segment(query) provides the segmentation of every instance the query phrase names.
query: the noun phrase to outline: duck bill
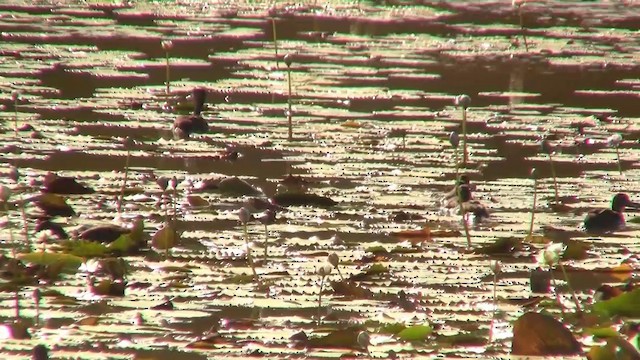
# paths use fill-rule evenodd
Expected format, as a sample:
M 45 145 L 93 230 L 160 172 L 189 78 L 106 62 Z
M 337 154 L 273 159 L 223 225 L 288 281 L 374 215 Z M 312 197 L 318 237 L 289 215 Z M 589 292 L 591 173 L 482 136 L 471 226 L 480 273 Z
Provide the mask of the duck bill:
M 626 210 L 635 211 L 639 211 L 640 209 L 640 203 L 634 202 L 630 202 L 625 206 Z

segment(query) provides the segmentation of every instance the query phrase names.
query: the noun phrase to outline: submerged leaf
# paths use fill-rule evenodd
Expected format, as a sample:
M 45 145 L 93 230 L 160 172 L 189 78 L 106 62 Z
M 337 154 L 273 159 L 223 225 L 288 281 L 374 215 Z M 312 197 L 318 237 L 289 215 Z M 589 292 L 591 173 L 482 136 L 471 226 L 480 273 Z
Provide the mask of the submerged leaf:
M 548 315 L 534 312 L 530 312 L 524 314 L 517 319 L 514 324 L 512 347 L 511 355 L 544 356 L 573 355 L 581 352 L 581 345 L 567 328 L 560 322 Z

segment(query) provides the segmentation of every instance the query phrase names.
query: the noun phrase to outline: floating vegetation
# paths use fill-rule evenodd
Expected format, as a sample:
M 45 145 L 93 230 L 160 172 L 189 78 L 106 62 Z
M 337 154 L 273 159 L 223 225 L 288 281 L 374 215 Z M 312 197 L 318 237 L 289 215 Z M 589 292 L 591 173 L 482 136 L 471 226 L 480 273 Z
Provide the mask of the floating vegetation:
M 219 3 L 145 0 L 115 3 L 48 1 L 0 4 L 3 46 L 0 52 L 0 223 L 0 297 L 4 315 L 2 352 L 17 357 L 123 357 L 407 358 L 425 355 L 459 357 L 557 356 L 638 357 L 633 337 L 638 298 L 634 275 L 639 220 L 631 214 L 640 184 L 638 165 L 638 113 L 637 7 L 609 2 L 534 2 L 432 1 L 387 5 L 375 2 Z M 593 232 L 590 218 L 599 213 L 613 214 L 613 226 Z M 623 206 L 602 208 L 617 194 L 628 194 Z

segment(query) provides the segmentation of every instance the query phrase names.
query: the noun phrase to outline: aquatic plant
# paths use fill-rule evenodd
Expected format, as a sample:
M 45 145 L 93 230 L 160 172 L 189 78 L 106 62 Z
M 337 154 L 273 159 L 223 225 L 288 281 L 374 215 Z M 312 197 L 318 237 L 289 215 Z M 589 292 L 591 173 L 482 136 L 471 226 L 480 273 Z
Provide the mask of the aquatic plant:
M 130 162 L 130 155 L 131 149 L 134 143 L 130 137 L 126 137 L 122 142 L 122 146 L 126 149 L 127 153 L 126 154 L 126 158 L 124 172 L 123 182 L 121 187 L 119 196 L 117 200 L 117 210 L 118 214 L 121 214 L 122 203 L 124 198 L 124 195 L 127 184 L 129 170 Z
M 458 204 L 459 211 L 461 216 L 466 238 L 467 243 L 467 247 L 471 248 L 471 240 L 469 230 L 469 226 L 467 220 L 467 215 L 466 208 L 462 206 L 462 198 L 461 187 L 456 184 L 456 196 Z M 459 135 L 455 132 L 451 132 L 449 136 L 449 140 L 454 149 L 454 157 L 455 167 L 456 183 L 458 180 L 459 168 L 459 164 L 457 152 L 458 147 L 459 143 Z
M 623 139 L 622 137 L 623 136 L 618 133 L 612 135 L 607 138 L 607 145 L 610 147 L 614 147 L 616 151 L 617 164 L 619 173 L 621 175 L 623 175 L 623 172 L 621 164 L 621 160 L 620 156 L 619 147 Z
M 576 307 L 576 311 L 578 314 L 582 312 L 581 306 L 571 285 L 567 274 L 561 260 L 563 255 L 567 248 L 566 245 L 559 243 L 551 243 L 539 252 L 536 257 L 537 263 L 542 266 L 546 266 L 552 271 L 550 271 L 555 290 L 556 295 L 558 302 L 564 314 L 565 311 L 559 296 L 558 288 L 553 275 L 553 268 L 557 266 L 560 267 Z
M 245 207 L 241 207 L 237 212 L 238 218 L 243 227 L 243 234 L 247 256 L 247 260 L 252 271 L 255 282 L 259 286 L 261 285 L 261 281 L 256 270 L 252 255 L 250 243 L 249 241 L 248 224 L 252 219 L 252 216 L 249 210 Z
M 287 101 L 288 108 L 287 109 L 288 131 L 288 140 L 291 141 L 293 140 L 292 123 L 292 92 L 291 71 L 291 67 L 293 60 L 293 56 L 290 54 L 286 54 L 283 59 L 287 67 L 288 94 Z
M 274 223 L 276 219 L 276 214 L 275 210 L 271 209 L 267 209 L 262 215 L 255 218 L 264 225 L 264 232 L 265 236 L 264 245 L 264 254 L 263 261 L 267 262 L 268 250 L 268 245 L 269 235 L 268 226 Z
M 455 97 L 454 103 L 462 109 L 462 122 L 463 144 L 463 157 L 462 164 L 466 167 L 468 160 L 467 132 L 467 110 L 471 102 L 471 98 L 467 95 L 463 94 Z
M 165 52 L 165 75 L 166 95 L 170 95 L 170 51 L 173 49 L 174 45 L 172 41 L 168 40 L 163 40 L 161 43 L 162 48 Z
M 557 178 L 555 166 L 553 157 L 554 149 L 551 143 L 547 139 L 543 139 L 540 143 L 540 149 L 548 155 L 548 159 L 551 172 L 553 180 L 554 189 L 555 203 L 559 205 L 559 196 Z
M 327 262 L 333 266 L 337 271 L 342 281 L 344 281 L 345 280 L 340 270 L 339 266 L 340 260 L 336 252 L 329 254 L 327 258 Z
M 536 206 L 537 196 L 537 176 L 536 169 L 532 168 L 530 173 L 531 177 L 533 180 L 533 195 L 531 211 L 530 228 L 529 226 L 528 238 L 530 239 L 532 238 L 534 222 Z
M 492 319 L 490 324 L 489 337 L 489 342 L 492 342 L 494 337 L 493 333 L 494 329 L 494 325 L 497 308 L 497 286 L 498 276 L 501 272 L 501 265 L 500 261 L 492 260 L 489 265 L 489 267 L 493 274 L 493 308 Z
M 321 314 L 322 296 L 323 288 L 326 277 L 331 274 L 333 268 L 332 264 L 324 263 L 317 267 L 316 272 L 320 276 L 320 281 L 318 297 L 318 320 L 317 318 L 318 325 L 320 324 L 322 319 Z
M 11 99 L 13 103 L 14 111 L 14 133 L 17 138 L 18 135 L 18 113 L 17 108 L 20 96 L 20 92 L 16 90 L 13 90 L 11 94 Z
M 276 23 L 276 19 L 275 17 L 271 17 L 272 31 L 273 35 L 274 51 L 274 56 L 276 63 L 276 68 L 280 69 L 279 68 L 279 64 L 278 47 L 277 28 Z
M 523 16 L 523 8 L 525 5 L 527 0 L 512 0 L 512 7 L 516 10 L 518 17 L 519 21 L 519 25 L 521 29 L 521 33 L 525 47 L 526 52 L 528 52 L 529 48 L 526 36 L 526 30 L 524 25 Z

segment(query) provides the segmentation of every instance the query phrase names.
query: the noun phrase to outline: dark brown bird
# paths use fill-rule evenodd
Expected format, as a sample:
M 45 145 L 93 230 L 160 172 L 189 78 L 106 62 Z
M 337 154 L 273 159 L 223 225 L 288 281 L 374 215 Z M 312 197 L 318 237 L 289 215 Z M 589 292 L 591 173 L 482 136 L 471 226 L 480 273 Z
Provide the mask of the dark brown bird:
M 486 207 L 480 202 L 472 198 L 471 190 L 468 185 L 460 185 L 459 188 L 460 205 L 465 212 L 473 214 L 478 220 L 489 217 L 489 213 Z
M 625 209 L 631 209 L 636 210 L 640 209 L 640 203 L 632 202 L 626 193 L 618 193 L 613 197 L 611 207 L 610 209 L 596 209 L 589 212 L 584 220 L 584 227 L 587 232 L 597 233 L 612 232 L 624 227 L 625 223 L 624 213 Z
M 193 114 L 179 116 L 174 122 L 172 129 L 175 139 L 186 139 L 193 133 L 207 133 L 209 129 L 207 122 L 202 116 L 201 113 L 203 109 L 206 98 L 206 89 L 197 87 L 192 90 L 192 99 L 194 106 Z
M 441 201 L 442 205 L 451 208 L 457 206 L 458 200 L 458 189 L 460 185 L 465 185 L 470 186 L 470 178 L 466 175 L 460 175 L 457 180 L 455 185 L 450 191 L 446 193 Z
M 49 172 L 45 175 L 42 192 L 46 193 L 63 194 L 90 194 L 95 193 L 95 190 L 82 184 L 78 183 L 76 179 L 72 177 L 67 177 L 59 176 L 51 172 Z

